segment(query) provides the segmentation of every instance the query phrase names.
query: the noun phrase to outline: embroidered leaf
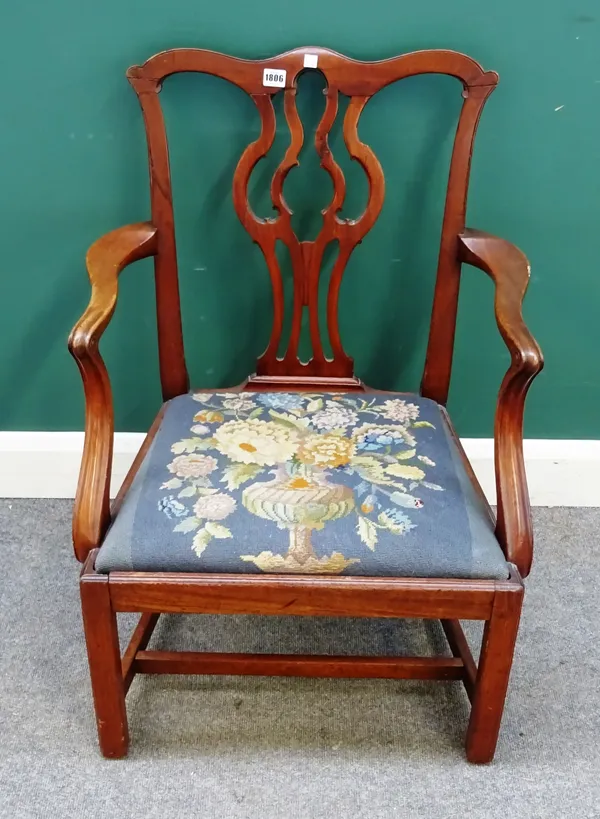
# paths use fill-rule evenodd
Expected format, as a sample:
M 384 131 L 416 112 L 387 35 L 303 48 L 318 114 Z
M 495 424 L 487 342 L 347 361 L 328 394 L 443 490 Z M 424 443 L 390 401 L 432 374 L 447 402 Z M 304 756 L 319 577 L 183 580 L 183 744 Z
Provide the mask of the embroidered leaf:
M 406 444 L 411 448 L 416 446 L 416 441 L 415 437 L 408 432 L 405 428 L 398 426 L 398 432 L 401 436 Z
M 355 488 L 354 492 L 355 490 L 356 495 L 360 497 L 363 494 L 368 491 L 369 487 L 369 484 L 365 481 L 361 481 Z
M 171 446 L 171 450 L 174 454 L 191 453 L 198 449 L 202 449 L 206 448 L 207 441 L 196 437 L 184 439 L 175 443 Z
M 314 400 L 310 401 L 306 408 L 308 412 L 315 412 L 321 410 L 323 406 L 323 402 L 322 397 Z
M 207 521 L 205 525 L 205 529 L 209 534 L 210 536 L 221 539 L 229 538 L 233 537 L 231 531 L 226 527 L 220 524 L 213 521 Z
M 416 454 L 416 450 L 414 449 L 401 452 L 396 455 L 397 460 L 408 460 L 414 458 Z
M 189 479 L 192 486 L 198 488 L 202 488 L 211 487 L 211 482 L 209 478 L 205 476 L 206 477 L 202 477 Z
M 431 423 L 427 421 L 417 421 L 412 424 L 412 427 L 418 428 L 421 427 L 428 427 L 434 429 L 435 429 L 435 426 Z
M 226 483 L 228 490 L 232 491 L 239 488 L 242 484 L 258 475 L 262 471 L 263 467 L 256 464 L 247 464 L 240 463 L 224 467 L 221 482 Z
M 425 472 L 418 467 L 400 464 L 392 464 L 385 468 L 387 473 L 396 477 L 417 480 L 422 480 L 425 476 Z
M 198 557 L 200 557 L 211 539 L 211 535 L 205 528 L 201 528 L 194 537 L 192 543 L 192 549 Z
M 372 483 L 391 483 L 390 479 L 386 477 L 382 464 L 375 458 L 371 456 L 354 456 L 349 463 L 356 469 L 360 476 Z
M 371 521 L 364 517 L 358 516 L 357 532 L 360 538 L 367 546 L 372 551 L 374 551 L 378 538 L 376 526 Z
M 183 489 L 178 495 L 177 497 L 180 498 L 192 497 L 196 495 L 197 489 L 193 486 L 188 486 Z
M 378 517 L 379 523 L 386 527 L 391 533 L 398 535 L 405 535 L 407 532 L 417 527 L 411 522 L 409 517 L 404 513 L 394 510 L 393 514 L 382 512 Z
M 195 446 L 195 451 L 201 451 L 213 448 L 215 443 L 214 438 L 210 437 L 212 438 L 206 439 L 194 439 L 198 441 Z
M 197 487 L 196 491 L 200 495 L 204 496 L 208 495 L 212 495 L 217 493 L 220 491 L 216 488 L 211 487 L 207 486 L 205 487 Z
M 406 492 L 406 487 L 404 484 L 397 482 L 392 482 L 391 485 L 402 492 Z
M 423 481 L 421 485 L 429 489 L 437 491 L 444 491 L 443 487 L 434 483 L 431 483 Z
M 262 414 L 263 410 L 264 409 L 259 407 L 255 409 L 248 415 L 248 419 L 253 419 L 257 418 Z
M 420 461 L 429 466 L 434 467 L 436 466 L 436 463 L 432 460 L 426 456 L 420 455 L 418 456 L 417 456 Z
M 277 422 L 287 427 L 299 430 L 305 431 L 308 424 L 308 420 L 301 420 L 287 413 L 279 413 L 272 409 L 269 411 L 269 415 Z
M 182 482 L 179 478 L 174 478 L 167 481 L 161 485 L 160 489 L 177 489 L 182 486 Z
M 193 516 L 182 519 L 174 528 L 173 532 L 179 532 L 188 533 L 195 530 L 201 525 L 201 521 L 194 516 Z

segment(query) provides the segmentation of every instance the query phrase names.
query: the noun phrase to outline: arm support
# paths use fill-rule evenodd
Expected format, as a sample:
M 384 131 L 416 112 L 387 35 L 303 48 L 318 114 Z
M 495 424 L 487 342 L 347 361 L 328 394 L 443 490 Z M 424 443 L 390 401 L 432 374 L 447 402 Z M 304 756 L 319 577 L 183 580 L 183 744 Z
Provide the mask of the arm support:
M 530 384 L 543 367 L 543 358 L 539 346 L 525 325 L 522 315 L 522 303 L 529 281 L 529 264 L 523 253 L 513 245 L 499 238 L 474 230 L 466 230 L 459 238 L 459 252 L 460 260 L 484 270 L 495 282 L 495 314 L 498 327 L 511 355 L 511 364 L 503 379 L 498 396 L 494 427 L 497 500 L 498 507 L 496 533 L 508 559 L 517 566 L 522 576 L 527 576 L 531 566 L 533 550 L 533 534 L 529 499 L 523 455 L 523 425 L 524 403 Z
M 109 499 L 113 444 L 114 420 L 111 387 L 106 367 L 98 348 L 99 341 L 114 312 L 118 293 L 118 276 L 122 269 L 132 262 L 156 254 L 156 229 L 151 223 L 137 223 L 108 233 L 93 244 L 88 252 L 86 260 L 92 291 L 88 307 L 70 334 L 68 346 L 79 367 L 84 386 L 86 409 L 84 449 L 76 496 L 73 523 L 73 536 L 75 553 L 79 561 L 84 561 L 89 551 L 99 546 L 110 521 Z

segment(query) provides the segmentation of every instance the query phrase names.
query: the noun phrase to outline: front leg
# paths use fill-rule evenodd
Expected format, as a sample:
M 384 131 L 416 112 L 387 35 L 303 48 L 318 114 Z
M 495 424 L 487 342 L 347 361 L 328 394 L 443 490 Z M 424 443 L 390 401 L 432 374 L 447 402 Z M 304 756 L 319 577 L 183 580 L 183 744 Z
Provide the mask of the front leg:
M 125 690 L 122 673 L 116 616 L 110 601 L 108 575 L 96 574 L 92 568 L 96 552 L 92 552 L 86 562 L 80 581 L 81 600 L 85 635 L 100 748 L 103 755 L 108 758 L 121 758 L 127 754 L 129 739 L 125 699 Z
M 471 763 L 489 763 L 493 759 L 498 738 L 518 630 L 523 597 L 523 586 L 518 586 L 512 589 L 496 591 L 491 616 L 485 625 L 471 713 L 466 740 L 466 756 Z

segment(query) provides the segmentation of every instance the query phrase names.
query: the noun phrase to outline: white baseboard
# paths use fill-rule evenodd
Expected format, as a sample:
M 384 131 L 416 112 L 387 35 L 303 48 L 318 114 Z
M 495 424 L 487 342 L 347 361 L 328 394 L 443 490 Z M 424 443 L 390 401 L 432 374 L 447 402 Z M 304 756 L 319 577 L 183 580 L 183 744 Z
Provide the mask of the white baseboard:
M 83 432 L 0 432 L 0 497 L 43 498 L 73 498 L 75 493 L 83 443 Z M 531 501 L 534 506 L 600 506 L 600 440 L 542 440 L 526 439 L 524 447 Z M 466 439 L 461 441 L 490 503 L 495 503 L 493 451 L 493 439 Z M 112 495 L 117 491 L 144 437 L 143 433 L 115 433 Z
M 75 494 L 83 447 L 84 432 L 0 431 L 0 497 L 29 498 L 73 498 Z M 115 433 L 111 495 L 114 497 L 145 437 L 144 433 Z

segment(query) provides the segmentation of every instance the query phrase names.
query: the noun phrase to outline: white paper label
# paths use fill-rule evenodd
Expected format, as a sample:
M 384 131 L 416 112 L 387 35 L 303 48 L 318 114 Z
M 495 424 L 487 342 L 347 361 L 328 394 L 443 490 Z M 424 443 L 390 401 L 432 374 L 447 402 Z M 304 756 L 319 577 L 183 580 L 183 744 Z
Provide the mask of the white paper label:
M 265 68 L 263 72 L 263 85 L 273 87 L 285 87 L 286 81 L 286 70 L 271 68 Z
M 318 55 L 314 54 L 304 54 L 304 68 L 317 68 L 318 62 Z

